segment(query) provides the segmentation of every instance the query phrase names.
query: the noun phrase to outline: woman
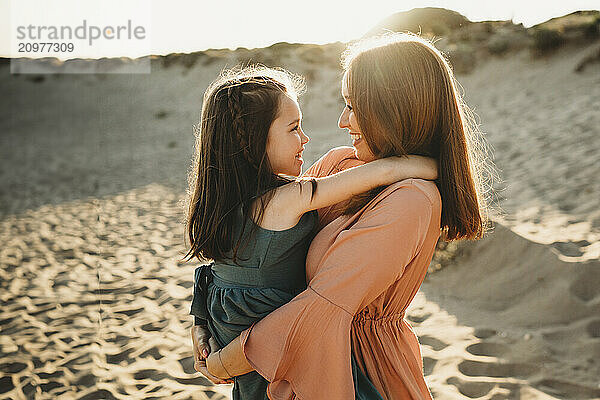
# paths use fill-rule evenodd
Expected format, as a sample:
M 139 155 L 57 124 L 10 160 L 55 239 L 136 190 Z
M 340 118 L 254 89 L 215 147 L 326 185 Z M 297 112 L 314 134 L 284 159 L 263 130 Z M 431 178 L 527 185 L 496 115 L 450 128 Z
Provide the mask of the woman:
M 439 177 L 435 183 L 412 178 L 356 197 L 343 206 L 320 210 L 320 225 L 328 224 L 313 238 L 307 257 L 308 289 L 254 325 L 226 347 L 207 356 L 205 372 L 224 378 L 255 370 L 270 381 L 267 394 L 273 399 L 351 399 L 355 396 L 352 378 L 351 353 L 356 357 L 359 366 L 384 399 L 430 399 L 431 395 L 425 383 L 418 340 L 404 317 L 405 311 L 416 294 L 424 278 L 441 230 L 445 240 L 481 238 L 485 228 L 475 141 L 450 66 L 431 43 L 413 35 L 395 34 L 360 42 L 345 53 L 342 93 L 347 103 L 338 124 L 353 137 L 353 149 L 337 149 L 329 153 L 306 173 L 311 176 L 323 176 L 355 165 L 391 155 L 417 154 L 433 157 L 439 161 Z

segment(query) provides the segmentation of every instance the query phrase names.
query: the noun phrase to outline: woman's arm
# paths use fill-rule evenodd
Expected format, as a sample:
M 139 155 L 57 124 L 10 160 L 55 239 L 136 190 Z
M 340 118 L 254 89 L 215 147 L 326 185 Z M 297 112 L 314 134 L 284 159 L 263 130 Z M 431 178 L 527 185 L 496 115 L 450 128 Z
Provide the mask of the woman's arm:
M 208 370 L 218 374 L 224 372 L 217 363 L 222 361 L 227 370 L 223 376 L 245 372 L 247 368 L 253 368 L 270 381 L 274 392 L 287 392 L 293 382 L 298 389 L 309 391 L 311 383 L 324 379 L 323 374 L 327 375 L 327 379 L 339 382 L 339 388 L 321 388 L 325 397 L 330 390 L 331 398 L 339 397 L 341 392 L 349 394 L 346 398 L 350 398 L 353 388 L 350 367 L 350 347 L 348 331 L 355 313 L 369 304 L 401 276 L 419 250 L 428 234 L 439 234 L 439 206 L 434 207 L 428 197 L 409 183 L 406 187 L 396 188 L 374 205 L 353 222 L 350 229 L 342 231 L 319 264 L 318 273 L 309 283 L 309 288 L 291 301 L 267 316 L 241 335 L 241 347 L 236 343 L 210 365 Z
M 214 376 L 224 380 L 237 376 L 245 374 L 254 370 L 254 368 L 249 364 L 244 355 L 240 335 L 226 346 L 220 350 L 209 355 L 206 361 L 206 366 L 209 373 Z
M 350 198 L 356 195 L 378 187 L 388 185 L 403 179 L 412 178 L 437 179 L 437 160 L 425 157 L 412 155 L 405 157 L 391 157 L 377 160 L 324 177 L 314 179 L 316 186 L 309 180 L 300 180 L 283 186 L 277 189 L 266 210 L 260 224 L 263 228 L 278 230 L 286 229 L 295 225 L 303 214 L 309 211 L 329 206 Z

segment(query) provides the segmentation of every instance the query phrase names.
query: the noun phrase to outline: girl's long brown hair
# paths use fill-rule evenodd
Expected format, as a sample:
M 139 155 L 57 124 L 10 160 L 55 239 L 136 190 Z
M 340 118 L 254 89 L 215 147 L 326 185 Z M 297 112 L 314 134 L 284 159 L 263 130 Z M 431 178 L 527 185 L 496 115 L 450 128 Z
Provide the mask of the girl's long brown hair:
M 451 67 L 442 54 L 428 41 L 415 35 L 395 33 L 364 40 L 349 47 L 344 54 L 343 61 L 350 99 L 363 137 L 374 155 L 378 158 L 414 154 L 432 157 L 439 161 L 439 177 L 436 182 L 442 198 L 441 227 L 446 240 L 482 238 L 487 226 L 485 218 L 486 201 L 483 195 L 484 150 L 481 135 L 476 128 L 469 110 L 462 100 Z M 352 200 L 346 212 L 354 212 L 367 203 L 379 191 L 375 190 Z
M 242 223 L 242 232 L 237 241 L 234 237 L 236 227 L 240 222 L 238 212 L 242 210 L 244 220 L 251 218 L 259 223 L 270 198 L 271 189 L 288 182 L 287 178 L 274 174 L 266 153 L 266 144 L 270 126 L 277 116 L 281 97 L 286 95 L 295 98 L 302 87 L 302 79 L 285 71 L 262 67 L 252 66 L 225 71 L 209 86 L 204 95 L 201 119 L 196 135 L 196 145 L 194 158 L 188 179 L 189 183 L 186 231 L 190 249 L 184 259 L 197 258 L 204 261 L 231 257 L 235 260 L 245 225 Z M 257 209 L 251 211 L 251 206 L 256 198 L 260 198 Z

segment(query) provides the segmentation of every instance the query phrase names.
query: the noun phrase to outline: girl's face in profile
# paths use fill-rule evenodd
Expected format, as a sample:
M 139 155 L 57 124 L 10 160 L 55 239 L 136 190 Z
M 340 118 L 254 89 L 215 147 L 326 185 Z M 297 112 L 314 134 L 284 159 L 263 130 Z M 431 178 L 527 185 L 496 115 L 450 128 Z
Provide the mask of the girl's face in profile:
M 374 161 L 375 157 L 364 139 L 358 125 L 355 114 L 353 110 L 349 94 L 347 82 L 347 71 L 342 80 L 342 95 L 346 104 L 339 118 L 338 125 L 341 129 L 348 129 L 348 132 L 352 138 L 352 144 L 355 150 L 356 157 L 360 160 L 366 162 Z
M 309 141 L 309 137 L 305 135 L 301 128 L 302 116 L 299 106 L 296 100 L 286 95 L 282 95 L 280 101 L 279 112 L 276 118 L 271 125 L 268 133 L 266 150 L 272 169 L 275 174 L 283 174 L 293 176 L 300 176 L 303 162 L 302 155 L 304 149 L 304 145 Z

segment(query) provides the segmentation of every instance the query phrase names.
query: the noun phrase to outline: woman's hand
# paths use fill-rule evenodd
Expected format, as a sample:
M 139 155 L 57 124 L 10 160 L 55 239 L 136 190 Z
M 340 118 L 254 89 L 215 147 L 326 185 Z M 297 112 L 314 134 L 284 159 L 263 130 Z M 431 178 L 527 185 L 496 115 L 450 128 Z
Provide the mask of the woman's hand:
M 199 372 L 203 375 L 210 381 L 214 384 L 228 384 L 233 383 L 233 380 L 228 380 L 222 379 L 211 374 L 208 371 L 205 360 L 202 360 L 195 364 L 195 368 L 197 372 Z
M 238 336 L 223 348 L 217 351 L 213 350 L 207 359 L 206 362 L 209 374 L 225 379 L 246 374 L 255 370 L 249 363 L 245 356 L 242 343 L 241 336 Z
M 233 381 L 221 379 L 209 373 L 207 368 L 206 361 L 210 354 L 219 350 L 219 347 L 215 340 L 211 337 L 210 332 L 207 327 L 199 326 L 193 326 L 191 329 L 191 333 L 193 345 L 194 361 L 194 369 L 202 374 L 214 384 L 222 384 L 233 383 Z
M 231 377 L 223 365 L 220 353 L 220 349 L 219 351 L 212 352 L 206 360 L 206 364 L 208 373 L 214 376 L 219 377 L 224 380 L 231 379 Z

